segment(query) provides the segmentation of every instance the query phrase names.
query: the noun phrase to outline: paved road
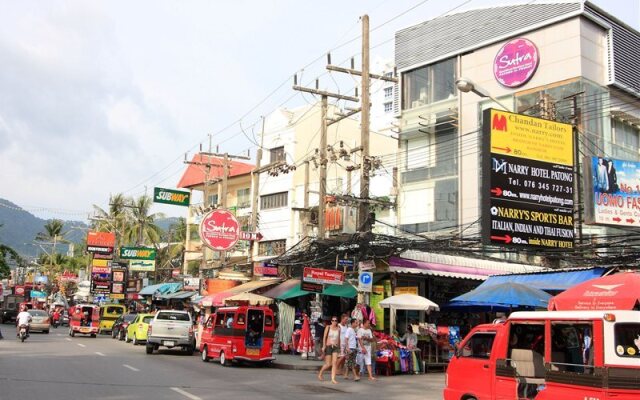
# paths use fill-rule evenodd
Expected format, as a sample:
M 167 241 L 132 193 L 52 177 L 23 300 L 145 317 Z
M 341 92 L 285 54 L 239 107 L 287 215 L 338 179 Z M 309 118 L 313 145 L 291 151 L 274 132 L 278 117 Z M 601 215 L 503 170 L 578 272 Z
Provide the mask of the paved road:
M 10 325 L 1 325 L 5 339 L 0 341 L 0 399 L 40 400 L 111 399 L 174 399 L 187 400 L 233 398 L 257 400 L 268 399 L 367 399 L 396 398 L 406 400 L 440 399 L 444 382 L 443 374 L 382 377 L 376 382 L 343 382 L 336 386 L 316 381 L 313 371 L 288 371 L 269 368 L 241 367 L 223 367 L 214 362 L 203 363 L 198 356 L 185 356 L 180 353 L 166 350 L 150 355 L 145 354 L 144 346 L 135 346 L 114 340 L 106 336 L 95 338 L 77 336 L 71 339 L 61 327 L 47 335 L 34 333 L 23 344 L 12 338 Z

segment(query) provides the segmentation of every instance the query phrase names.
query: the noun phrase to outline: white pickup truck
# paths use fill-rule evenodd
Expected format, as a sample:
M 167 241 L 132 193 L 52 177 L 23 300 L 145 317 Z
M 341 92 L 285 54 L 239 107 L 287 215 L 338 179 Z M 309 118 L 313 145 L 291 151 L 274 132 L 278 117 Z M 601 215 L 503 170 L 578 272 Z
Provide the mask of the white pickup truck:
M 171 310 L 162 310 L 157 312 L 155 316 L 149 325 L 146 346 L 146 353 L 151 354 L 161 346 L 169 348 L 181 347 L 186 354 L 191 355 L 193 354 L 195 347 L 194 327 L 193 322 L 189 313 L 185 311 Z

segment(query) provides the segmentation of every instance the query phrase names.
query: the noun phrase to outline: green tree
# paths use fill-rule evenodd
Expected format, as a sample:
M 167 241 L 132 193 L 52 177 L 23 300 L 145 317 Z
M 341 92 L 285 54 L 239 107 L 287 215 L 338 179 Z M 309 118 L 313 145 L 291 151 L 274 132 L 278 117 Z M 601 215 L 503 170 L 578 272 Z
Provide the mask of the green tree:
M 11 271 L 10 264 L 10 260 L 13 260 L 17 264 L 22 264 L 23 261 L 16 251 L 10 247 L 0 243 L 0 279 L 5 279 L 10 277 Z
M 137 199 L 131 200 L 127 207 L 130 209 L 132 223 L 128 224 L 124 232 L 124 242 L 129 244 L 148 245 L 156 245 L 160 242 L 162 235 L 162 229 L 154 221 L 165 216 L 161 213 L 150 213 L 153 203 L 153 199 L 149 196 L 142 196 Z
M 70 243 L 65 237 L 68 233 L 68 231 L 64 231 L 64 221 L 57 219 L 48 220 L 44 227 L 44 231 L 36 234 L 35 239 L 39 243 L 51 245 L 52 252 L 49 255 L 49 265 L 53 265 L 55 268 L 56 256 L 56 248 L 59 243 Z
M 163 236 L 164 244 L 158 249 L 156 261 L 156 266 L 159 272 L 158 279 L 168 278 L 171 276 L 170 272 L 173 268 L 180 267 L 182 270 L 182 265 L 184 257 L 186 232 L 186 218 L 179 218 L 177 222 L 172 224 L 167 232 Z
M 92 228 L 98 231 L 105 232 L 114 232 L 116 235 L 116 248 L 122 242 L 122 238 L 132 223 L 132 216 L 128 206 L 132 200 L 121 193 L 110 196 L 108 210 L 103 209 L 97 205 L 93 205 L 95 212 L 95 217 L 92 222 Z

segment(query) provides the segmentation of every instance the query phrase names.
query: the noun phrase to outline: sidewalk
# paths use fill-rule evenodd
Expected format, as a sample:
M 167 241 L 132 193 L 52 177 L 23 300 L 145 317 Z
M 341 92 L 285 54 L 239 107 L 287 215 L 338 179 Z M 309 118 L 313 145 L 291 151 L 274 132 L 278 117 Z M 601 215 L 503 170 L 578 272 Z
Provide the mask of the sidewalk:
M 315 357 L 310 357 L 309 359 L 303 358 L 299 355 L 293 355 L 285 353 L 275 354 L 276 360 L 271 363 L 273 368 L 289 370 L 301 370 L 316 371 L 322 366 L 324 362 L 315 359 Z

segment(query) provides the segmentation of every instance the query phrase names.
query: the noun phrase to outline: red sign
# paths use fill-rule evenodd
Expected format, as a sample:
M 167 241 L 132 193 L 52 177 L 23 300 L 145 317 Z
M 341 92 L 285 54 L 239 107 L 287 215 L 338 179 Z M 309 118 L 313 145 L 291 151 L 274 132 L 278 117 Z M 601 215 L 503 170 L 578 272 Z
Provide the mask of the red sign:
M 342 285 L 344 281 L 344 273 L 340 271 L 333 270 L 329 270 L 307 267 L 305 267 L 303 274 L 303 281 L 308 282 L 322 284 L 327 284 Z
M 255 241 L 260 241 L 263 237 L 261 233 L 257 232 L 240 232 L 240 240 Z
M 175 278 L 179 276 L 181 272 L 182 271 L 178 268 L 172 270 L 172 277 Z
M 258 276 L 273 277 L 278 277 L 278 265 L 264 262 L 255 262 L 254 265 L 254 275 Z
M 111 267 L 95 266 L 96 265 L 92 266 L 92 273 L 99 274 L 110 274 L 111 272 Z
M 210 212 L 203 217 L 199 230 L 200 238 L 207 247 L 217 251 L 226 251 L 234 247 L 240 238 L 240 226 L 234 215 L 226 210 L 218 209 Z
M 322 293 L 324 288 L 325 287 L 321 284 L 312 283 L 308 282 L 301 282 L 301 290 L 314 293 Z
M 15 295 L 23 295 L 25 294 L 25 290 L 24 286 L 16 286 L 15 285 L 14 290 Z
M 87 246 L 105 247 L 109 247 L 113 248 L 115 245 L 115 234 L 110 232 L 101 232 L 89 231 L 87 235 Z

